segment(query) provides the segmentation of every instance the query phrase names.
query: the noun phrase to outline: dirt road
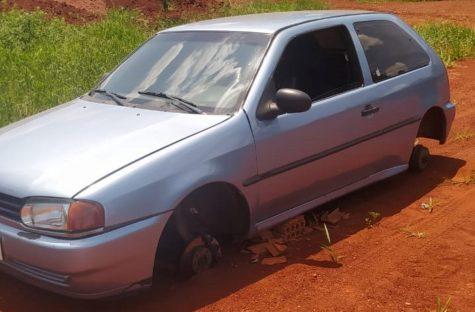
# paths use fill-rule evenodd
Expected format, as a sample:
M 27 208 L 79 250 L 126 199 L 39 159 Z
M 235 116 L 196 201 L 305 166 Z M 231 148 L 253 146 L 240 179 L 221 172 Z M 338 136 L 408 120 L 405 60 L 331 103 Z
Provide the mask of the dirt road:
M 112 302 L 86 302 L 69 299 L 48 293 L 0 274 L 0 311 L 184 311 L 200 309 L 207 311 L 434 311 L 436 297 L 443 299 L 451 298 L 453 311 L 475 311 L 475 184 L 464 184 L 475 171 L 475 136 L 460 140 L 460 134 L 475 134 L 475 59 L 458 62 L 449 72 L 453 99 L 457 105 L 457 114 L 450 138 L 446 145 L 440 146 L 433 142 L 427 142 L 434 156 L 430 167 L 422 174 L 405 173 L 344 197 L 333 204 L 350 213 L 351 218 L 330 229 L 338 253 L 344 256 L 340 266 L 333 265 L 319 246 L 323 239 L 321 233 L 310 234 L 300 241 L 290 244 L 288 252 L 289 263 L 270 267 L 249 263 L 249 256 L 239 253 L 239 248 L 233 247 L 227 250 L 225 259 L 215 268 L 187 282 L 175 283 L 164 281 L 145 294 Z M 438 9 L 439 2 L 427 4 L 422 11 L 435 12 L 430 18 L 449 18 L 468 24 L 475 22 L 473 1 L 440 1 L 441 6 L 460 6 L 451 10 Z M 395 10 L 409 20 L 413 17 L 412 10 L 422 4 L 390 4 L 386 8 Z M 364 220 L 369 211 L 381 212 L 382 219 L 374 228 L 367 229 Z M 422 202 L 428 202 L 431 196 L 437 202 L 432 213 L 420 208 Z M 423 238 L 409 237 L 407 232 L 424 233 Z M 349 1 L 332 0 L 336 6 L 344 6 Z
M 387 12 L 397 14 L 410 23 L 413 24 L 429 20 L 436 21 L 451 21 L 468 26 L 475 27 L 475 1 L 471 0 L 451 0 L 423 2 L 399 2 L 361 3 L 355 0 L 327 0 L 331 8 L 336 9 L 360 9 Z M 137 9 L 141 11 L 146 15 L 152 17 L 162 13 L 162 8 L 161 1 L 149 0 L 6 0 L 6 4 L 10 7 L 14 6 L 29 10 L 39 8 L 55 16 L 61 16 L 72 22 L 82 22 L 92 20 L 104 15 L 109 8 L 122 6 L 131 9 Z M 221 0 L 194 0 L 190 1 L 183 1 L 181 7 L 177 11 L 188 10 L 196 10 L 200 12 L 217 3 L 224 2 Z M 234 0 L 233 3 L 245 2 L 247 0 Z M 0 2 L 0 9 L 3 7 Z
M 429 21 L 450 21 L 473 27 L 475 26 L 475 1 L 471 0 L 455 0 L 407 2 L 398 2 L 362 3 L 355 0 L 327 0 L 331 7 L 337 9 L 360 9 L 393 13 L 398 15 L 408 22 L 412 24 Z

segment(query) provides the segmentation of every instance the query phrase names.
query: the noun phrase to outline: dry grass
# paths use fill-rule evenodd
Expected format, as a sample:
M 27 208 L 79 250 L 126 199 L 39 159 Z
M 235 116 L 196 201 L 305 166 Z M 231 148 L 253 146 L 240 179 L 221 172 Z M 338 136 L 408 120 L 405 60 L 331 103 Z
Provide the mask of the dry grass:
M 435 207 L 440 205 L 440 202 L 437 200 L 431 197 L 428 198 L 430 199 L 426 202 L 424 202 L 421 204 L 421 208 L 425 210 L 429 211 L 429 213 L 433 213 L 432 212 Z
M 400 229 L 401 231 L 402 232 L 406 234 L 408 238 L 411 237 L 419 238 L 419 239 L 423 238 L 427 236 L 425 232 L 411 230 L 409 227 L 405 227 Z
M 329 231 L 326 224 L 324 223 L 323 223 L 326 242 L 327 243 L 323 244 L 320 245 L 323 250 L 327 251 L 331 259 L 334 263 L 339 263 L 339 260 L 343 257 L 339 255 L 338 254 L 334 248 L 332 247 L 332 243 Z
M 475 170 L 471 170 L 468 174 L 464 174 L 458 177 L 454 178 L 453 178 L 449 181 L 453 184 L 458 185 L 471 185 L 475 184 Z
M 454 136 L 454 141 L 467 141 L 475 137 L 475 132 L 469 129 L 464 129 L 457 131 Z

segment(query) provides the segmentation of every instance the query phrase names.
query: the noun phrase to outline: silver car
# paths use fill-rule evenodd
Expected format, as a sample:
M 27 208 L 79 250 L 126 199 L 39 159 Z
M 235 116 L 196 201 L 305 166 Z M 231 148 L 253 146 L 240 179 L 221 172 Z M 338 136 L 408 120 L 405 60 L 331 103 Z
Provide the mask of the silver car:
M 82 97 L 6 127 L 0 130 L 0 266 L 2 270 L 43 288 L 69 296 L 95 298 L 116 295 L 150 286 L 155 275 L 166 270 L 187 276 L 207 269 L 221 256 L 220 243 L 227 239 L 248 237 L 335 198 L 408 169 L 423 170 L 429 162 L 428 148 L 414 144 L 418 136 L 445 142 L 455 113 L 455 106 L 451 103 L 446 69 L 436 53 L 408 26 L 395 16 L 365 11 L 310 11 L 239 16 L 188 24 L 159 32 L 103 79 L 95 89 Z

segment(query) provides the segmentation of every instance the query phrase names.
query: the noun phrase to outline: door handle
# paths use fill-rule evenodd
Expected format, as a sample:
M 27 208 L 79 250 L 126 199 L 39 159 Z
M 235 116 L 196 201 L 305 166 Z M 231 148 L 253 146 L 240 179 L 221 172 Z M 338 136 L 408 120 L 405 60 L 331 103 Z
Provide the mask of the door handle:
M 375 114 L 375 113 L 379 112 L 380 108 L 372 105 L 366 105 L 364 109 L 361 112 L 361 116 L 363 117 Z

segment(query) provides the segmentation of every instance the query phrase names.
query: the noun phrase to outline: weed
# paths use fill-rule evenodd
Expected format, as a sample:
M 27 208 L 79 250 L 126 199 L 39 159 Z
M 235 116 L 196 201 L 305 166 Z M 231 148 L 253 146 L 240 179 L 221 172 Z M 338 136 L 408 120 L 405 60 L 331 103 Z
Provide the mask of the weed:
M 403 232 L 406 233 L 408 238 L 411 237 L 422 238 L 426 237 L 426 233 L 425 232 L 413 231 L 409 229 L 409 227 L 399 229 Z
M 429 213 L 432 213 L 433 209 L 437 206 L 440 205 L 439 201 L 436 200 L 431 197 L 429 197 L 429 199 L 427 203 L 423 202 L 421 205 L 421 208 L 429 211 Z
M 343 257 L 337 254 L 337 253 L 331 245 L 332 245 L 331 238 L 327 227 L 325 223 L 323 223 L 325 236 L 327 242 L 326 244 L 322 244 L 320 245 L 322 249 L 327 251 L 329 254 L 331 258 L 334 263 L 339 263 L 339 260 Z
M 455 185 L 470 185 L 475 184 L 475 170 L 471 170 L 469 174 L 465 175 L 461 176 L 463 177 L 455 178 L 451 179 L 450 182 Z
M 377 220 L 381 217 L 381 213 L 372 211 L 370 212 L 368 212 L 368 217 L 365 218 L 365 222 L 368 228 L 372 228 Z
M 446 22 L 442 23 L 434 23 L 429 23 L 416 26 L 415 29 L 436 51 L 447 66 L 451 66 L 456 60 L 475 55 L 475 30 L 470 28 Z
M 455 134 L 454 141 L 467 141 L 471 139 L 475 136 L 475 133 L 472 131 L 468 129 L 465 129 L 461 130 Z
M 436 299 L 436 312 L 449 312 L 449 307 L 451 299 L 450 296 L 444 305 L 443 303 L 442 303 L 440 298 L 438 296 Z

